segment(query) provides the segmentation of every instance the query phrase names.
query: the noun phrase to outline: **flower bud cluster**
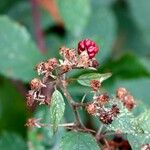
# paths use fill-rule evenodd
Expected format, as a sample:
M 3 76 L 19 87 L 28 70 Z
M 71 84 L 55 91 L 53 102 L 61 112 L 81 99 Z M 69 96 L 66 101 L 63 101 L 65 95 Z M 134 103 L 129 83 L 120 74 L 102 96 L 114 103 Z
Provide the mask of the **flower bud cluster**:
M 99 65 L 94 56 L 92 59 L 90 59 L 88 54 L 87 51 L 84 51 L 77 55 L 76 50 L 74 49 L 70 49 L 65 47 L 61 47 L 59 50 L 60 54 L 63 58 L 63 60 L 60 60 L 60 67 L 66 68 L 65 67 L 65 65 L 67 69 L 68 67 L 67 71 L 68 71 L 75 68 L 91 68 L 89 67 L 95 68 Z
M 35 69 L 37 70 L 39 76 L 40 75 L 48 76 L 52 74 L 52 71 L 54 71 L 58 65 L 58 62 L 56 58 L 52 58 L 44 62 L 42 62 L 38 64 L 37 65 Z
M 40 105 L 40 104 L 44 104 L 48 105 L 50 102 L 50 96 L 47 94 L 45 94 L 44 90 L 49 90 L 47 86 L 45 85 L 50 84 L 47 82 L 52 82 L 65 73 L 73 69 L 79 68 L 91 68 L 89 67 L 96 68 L 98 65 L 98 63 L 95 58 L 96 57 L 90 58 L 88 52 L 86 51 L 81 52 L 78 56 L 76 49 L 70 49 L 65 47 L 61 47 L 59 50 L 59 52 L 62 57 L 63 58 L 58 61 L 56 58 L 52 58 L 42 62 L 36 65 L 35 69 L 37 72 L 39 76 L 41 76 L 42 79 L 41 80 L 37 78 L 33 79 L 30 83 L 30 87 L 31 89 L 28 93 L 26 97 L 28 106 L 31 107 L 36 103 Z M 46 93 L 50 93 L 51 92 L 46 92 Z M 94 46 L 96 44 L 92 45 Z M 91 42 L 94 43 L 93 41 Z
M 126 108 L 130 111 L 134 108 L 135 104 L 135 102 L 134 98 L 125 88 L 121 87 L 117 89 L 116 92 L 116 99 L 117 97 L 119 101 L 120 100 Z

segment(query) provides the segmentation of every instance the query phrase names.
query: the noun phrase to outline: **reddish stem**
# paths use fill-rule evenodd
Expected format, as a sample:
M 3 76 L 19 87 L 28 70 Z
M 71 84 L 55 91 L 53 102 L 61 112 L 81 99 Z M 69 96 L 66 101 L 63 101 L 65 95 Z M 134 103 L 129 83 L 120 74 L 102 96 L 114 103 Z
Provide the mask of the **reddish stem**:
M 35 31 L 35 35 L 38 47 L 42 53 L 45 53 L 46 51 L 44 39 L 44 37 L 41 26 L 40 21 L 40 15 L 39 11 L 38 4 L 37 0 L 30 0 L 31 2 L 32 12 L 33 20 Z

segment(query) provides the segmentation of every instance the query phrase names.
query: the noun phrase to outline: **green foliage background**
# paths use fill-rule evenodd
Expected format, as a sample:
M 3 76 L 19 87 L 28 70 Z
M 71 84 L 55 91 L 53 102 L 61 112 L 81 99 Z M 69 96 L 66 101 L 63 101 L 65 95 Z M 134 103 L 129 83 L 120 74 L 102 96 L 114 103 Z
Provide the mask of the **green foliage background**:
M 36 129 L 33 131 L 28 131 L 24 125 L 27 119 L 30 115 L 25 105 L 25 99 L 20 91 L 21 87 L 17 87 L 18 83 L 28 90 L 27 84 L 32 78 L 37 76 L 33 69 L 36 63 L 51 57 L 58 56 L 58 48 L 63 45 L 70 47 L 77 48 L 77 42 L 87 37 L 97 42 L 100 47 L 100 51 L 96 59 L 100 62 L 100 67 L 98 70 L 100 73 L 111 72 L 113 76 L 107 81 L 105 81 L 103 85 L 106 90 L 112 93 L 115 93 L 115 89 L 120 86 L 126 87 L 137 99 L 137 106 L 141 105 L 149 110 L 150 108 L 150 96 L 149 92 L 150 80 L 150 17 L 149 13 L 150 1 L 146 0 L 56 0 L 57 6 L 64 23 L 63 27 L 57 25 L 51 15 L 41 7 L 39 5 L 39 9 L 42 29 L 45 34 L 44 38 L 46 43 L 47 53 L 41 54 L 35 42 L 34 25 L 32 17 L 31 2 L 24 0 L 2 0 L 0 6 L 0 149 L 5 150 L 14 150 L 20 145 L 20 150 L 28 149 L 25 141 L 29 139 L 33 141 L 36 150 L 53 149 L 57 149 L 60 142 L 60 137 L 64 134 L 64 130 L 60 129 L 53 139 L 52 137 L 53 133 L 47 129 L 42 130 Z M 87 88 L 83 88 L 79 91 L 80 86 L 76 83 L 69 86 L 69 89 L 72 93 L 74 97 L 80 99 L 83 94 L 89 90 Z M 72 120 L 69 108 L 64 111 L 65 113 L 64 120 L 70 121 Z M 38 110 L 34 115 L 40 114 L 49 117 L 46 109 L 40 108 Z M 86 113 L 81 113 L 82 117 L 85 123 L 89 124 Z M 79 76 L 84 72 L 77 72 L 72 74 L 72 76 Z M 97 127 L 97 121 L 92 121 L 93 127 Z M 128 138 L 134 143 L 132 135 Z M 42 141 L 37 137 L 43 136 Z M 136 113 L 142 110 L 138 109 Z

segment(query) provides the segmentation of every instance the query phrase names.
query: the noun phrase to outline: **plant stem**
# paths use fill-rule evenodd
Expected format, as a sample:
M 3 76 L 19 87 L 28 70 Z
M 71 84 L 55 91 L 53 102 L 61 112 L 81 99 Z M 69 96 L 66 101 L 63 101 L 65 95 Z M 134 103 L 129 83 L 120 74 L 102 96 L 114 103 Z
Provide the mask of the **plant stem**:
M 85 128 L 83 128 L 85 129 L 79 128 L 74 129 L 78 131 L 85 132 L 96 133 L 96 131 L 91 129 Z
M 58 127 L 65 127 L 69 129 L 74 130 L 85 132 L 97 133 L 95 132 L 97 131 L 90 129 L 86 128 L 82 129 L 84 128 L 80 128 L 76 125 L 78 124 L 76 124 L 73 122 L 74 123 L 69 123 L 59 124 Z M 53 127 L 53 125 L 51 124 L 47 126 Z
M 77 126 L 84 128 L 85 128 L 85 127 L 82 122 L 80 116 L 79 112 L 78 112 L 76 104 L 70 94 L 67 89 L 61 82 L 60 80 L 61 86 L 59 84 L 59 86 L 64 94 L 64 95 L 66 98 L 73 111 L 76 121 Z
M 71 127 L 75 126 L 75 123 L 66 123 L 62 124 L 59 124 L 58 127 Z M 55 125 L 50 124 L 51 127 Z
M 108 149 L 110 150 L 110 148 L 109 144 L 105 138 L 103 139 Z
M 85 107 L 89 105 L 90 103 L 91 105 L 91 102 L 83 103 L 74 102 L 73 105 L 76 107 Z
M 101 133 L 104 126 L 102 123 L 99 128 L 95 137 L 98 142 L 100 139 Z

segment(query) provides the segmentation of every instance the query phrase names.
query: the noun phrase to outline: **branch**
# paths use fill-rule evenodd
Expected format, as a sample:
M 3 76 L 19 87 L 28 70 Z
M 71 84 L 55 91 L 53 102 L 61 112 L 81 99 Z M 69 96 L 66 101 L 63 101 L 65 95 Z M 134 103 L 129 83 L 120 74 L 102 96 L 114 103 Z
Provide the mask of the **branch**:
M 75 128 L 75 130 L 83 132 L 87 132 L 96 133 L 96 131 L 91 129 L 85 128 Z
M 72 104 L 76 107 L 85 107 L 92 103 L 93 102 L 81 103 L 75 102 Z
M 75 123 L 67 123 L 63 124 L 59 124 L 58 127 L 71 127 L 76 126 Z M 53 127 L 55 125 L 50 124 L 50 127 Z
M 81 128 L 85 128 L 85 127 L 82 122 L 78 111 L 77 108 L 76 104 L 78 103 L 75 103 L 69 92 L 68 92 L 66 87 L 62 84 L 61 80 L 60 78 L 59 84 L 60 82 L 59 86 L 64 94 L 64 95 L 66 98 L 74 113 L 74 115 L 76 119 L 76 123 L 77 125 L 83 127 Z
M 101 133 L 104 126 L 105 125 L 101 124 L 98 130 L 96 135 L 95 136 L 96 140 L 99 141 L 101 137 Z

